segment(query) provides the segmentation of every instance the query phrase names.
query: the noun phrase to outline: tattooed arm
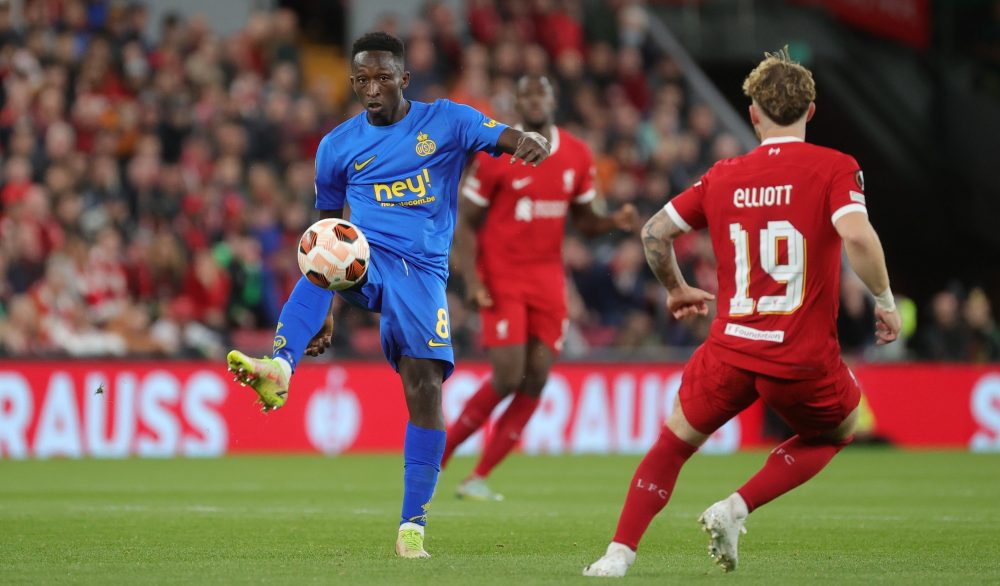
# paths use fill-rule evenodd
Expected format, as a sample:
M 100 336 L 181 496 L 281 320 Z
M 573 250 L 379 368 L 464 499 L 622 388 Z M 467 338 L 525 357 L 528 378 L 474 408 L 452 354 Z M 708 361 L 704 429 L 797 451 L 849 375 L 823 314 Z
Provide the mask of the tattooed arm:
M 642 238 L 647 262 L 659 281 L 670 291 L 686 284 L 677 263 L 672 241 L 683 232 L 662 208 L 645 224 L 642 230 Z
M 673 246 L 673 240 L 684 232 L 670 217 L 662 208 L 645 225 L 642 230 L 642 238 L 647 261 L 654 274 L 667 290 L 667 308 L 676 319 L 708 314 L 708 301 L 714 300 L 714 295 L 687 284 L 678 266 Z

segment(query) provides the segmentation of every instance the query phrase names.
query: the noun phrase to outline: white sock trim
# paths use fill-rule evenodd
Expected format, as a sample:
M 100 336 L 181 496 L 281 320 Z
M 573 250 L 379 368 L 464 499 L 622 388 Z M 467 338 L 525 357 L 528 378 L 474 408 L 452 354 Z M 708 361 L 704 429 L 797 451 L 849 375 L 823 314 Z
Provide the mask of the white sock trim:
M 738 492 L 734 492 L 729 498 L 732 503 L 734 512 L 738 518 L 744 519 L 749 515 L 748 507 L 744 499 Z
M 278 364 L 281 368 L 286 377 L 290 379 L 292 372 L 291 366 L 289 362 L 285 359 L 281 357 L 275 357 L 274 359 Z
M 409 522 L 403 522 L 399 527 L 400 532 L 405 529 L 413 529 L 418 531 L 423 536 L 425 532 L 425 527 L 421 525 L 415 523 Z
M 626 545 L 612 540 L 607 548 L 606 555 L 617 552 L 621 552 L 624 556 L 626 561 L 629 566 L 636 560 L 636 552 Z

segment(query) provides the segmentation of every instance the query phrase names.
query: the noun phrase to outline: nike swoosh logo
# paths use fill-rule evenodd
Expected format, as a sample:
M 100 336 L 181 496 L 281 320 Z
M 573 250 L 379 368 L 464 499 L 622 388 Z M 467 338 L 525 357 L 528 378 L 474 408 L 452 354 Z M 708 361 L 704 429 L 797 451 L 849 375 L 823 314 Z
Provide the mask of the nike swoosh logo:
M 442 342 L 438 342 L 432 339 L 429 339 L 427 343 L 428 346 L 433 348 L 434 347 L 447 347 L 451 345 L 448 343 Z
M 513 189 L 518 190 L 522 189 L 533 181 L 533 177 L 527 177 L 520 179 L 510 181 Z
M 358 163 L 356 160 L 354 163 L 354 167 L 357 172 L 363 169 L 377 157 L 377 155 L 373 155 L 368 159 L 361 163 Z

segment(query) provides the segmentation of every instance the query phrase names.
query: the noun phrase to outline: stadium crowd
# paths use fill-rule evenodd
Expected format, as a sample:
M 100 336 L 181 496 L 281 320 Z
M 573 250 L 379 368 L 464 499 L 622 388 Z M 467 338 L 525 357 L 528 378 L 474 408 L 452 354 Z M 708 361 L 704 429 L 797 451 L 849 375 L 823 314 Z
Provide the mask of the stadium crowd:
M 304 76 L 296 15 L 288 10 L 254 14 L 241 32 L 222 39 L 203 20 L 166 16 L 155 43 L 146 33 L 149 14 L 144 4 L 98 0 L 24 0 L 22 26 L 14 27 L 8 2 L 0 2 L 0 336 L 0 355 L 149 356 L 221 357 L 229 344 L 267 351 L 281 304 L 299 276 L 294 251 L 299 235 L 310 222 L 313 203 L 313 154 L 324 133 L 360 109 L 350 96 L 338 101 Z M 390 15 L 375 26 L 405 38 L 411 83 L 406 96 L 423 101 L 446 97 L 473 106 L 500 120 L 513 122 L 513 84 L 521 73 L 548 73 L 559 87 L 559 124 L 587 141 L 595 155 L 598 188 L 610 209 L 631 201 L 645 218 L 700 176 L 714 161 L 742 153 L 737 139 L 719 127 L 714 111 L 693 99 L 680 68 L 649 39 L 643 3 L 627 0 L 582 3 L 553 0 L 469 0 L 465 14 L 455 14 L 447 4 L 430 2 L 422 18 L 402 30 Z M 586 242 L 571 233 L 564 244 L 572 325 L 566 338 L 566 357 L 681 358 L 706 335 L 711 316 L 691 323 L 676 322 L 665 313 L 663 291 L 648 270 L 638 238 L 619 236 Z M 937 295 L 916 332 L 911 314 L 909 352 L 872 353 L 871 300 L 853 278 L 847 277 L 840 326 L 846 352 L 869 359 L 915 356 L 943 360 L 1000 360 L 1000 336 L 986 294 L 952 288 Z M 340 306 L 334 340 L 336 356 L 379 356 L 376 316 Z M 714 261 L 708 236 L 690 235 L 677 242 L 678 259 L 692 283 L 714 292 Z M 449 283 L 452 330 L 458 357 L 479 356 L 477 315 L 462 304 L 462 282 Z

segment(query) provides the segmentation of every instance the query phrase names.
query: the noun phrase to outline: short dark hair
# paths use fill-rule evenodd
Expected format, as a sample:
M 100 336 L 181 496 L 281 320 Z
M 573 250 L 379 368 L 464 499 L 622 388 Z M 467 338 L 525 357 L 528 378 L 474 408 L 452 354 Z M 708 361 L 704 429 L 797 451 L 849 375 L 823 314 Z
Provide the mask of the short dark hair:
M 397 37 L 385 32 L 378 31 L 368 33 L 360 37 L 353 43 L 351 55 L 352 59 L 362 52 L 371 51 L 385 51 L 390 53 L 402 63 L 405 59 L 405 47 L 403 41 Z

